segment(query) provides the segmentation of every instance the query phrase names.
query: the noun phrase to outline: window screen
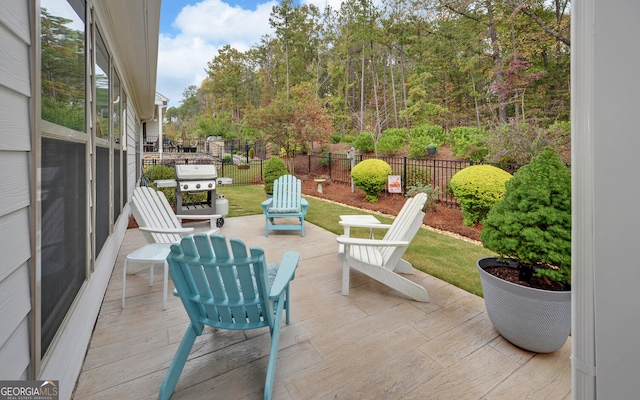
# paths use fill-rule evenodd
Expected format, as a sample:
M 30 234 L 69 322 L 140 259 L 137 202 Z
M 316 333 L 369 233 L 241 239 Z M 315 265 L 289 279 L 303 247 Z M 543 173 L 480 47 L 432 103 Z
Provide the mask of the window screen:
M 86 277 L 87 255 L 87 209 L 85 144 L 46 138 L 42 138 L 41 185 L 41 223 L 42 227 L 41 242 L 41 333 L 42 357 L 48 348 Z

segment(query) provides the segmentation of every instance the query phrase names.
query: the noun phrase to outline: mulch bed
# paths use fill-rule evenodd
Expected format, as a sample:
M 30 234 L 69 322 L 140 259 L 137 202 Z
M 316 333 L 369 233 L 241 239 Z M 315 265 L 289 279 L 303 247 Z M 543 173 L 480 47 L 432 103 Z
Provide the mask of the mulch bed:
M 373 203 L 366 200 L 364 192 L 356 187 L 353 193 L 350 186 L 342 183 L 332 182 L 328 180 L 322 184 L 323 194 L 317 191 L 318 186 L 312 176 L 302 180 L 303 184 L 302 190 L 305 195 L 314 196 L 361 209 L 372 211 L 396 217 L 407 199 L 403 195 L 384 193 L 380 196 L 378 202 Z M 427 213 L 424 219 L 423 223 L 428 226 L 451 233 L 476 241 L 480 240 L 481 225 L 470 227 L 463 224 L 462 210 L 449 208 L 439 203 L 434 210 Z

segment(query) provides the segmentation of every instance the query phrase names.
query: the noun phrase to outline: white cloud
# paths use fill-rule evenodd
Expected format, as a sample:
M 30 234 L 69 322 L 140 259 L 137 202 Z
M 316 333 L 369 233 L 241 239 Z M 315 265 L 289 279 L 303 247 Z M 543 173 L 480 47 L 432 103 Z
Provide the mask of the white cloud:
M 266 34 L 272 34 L 273 30 L 269 24 L 269 18 L 273 6 L 280 2 L 273 0 L 257 5 L 254 10 L 249 10 L 227 4 L 220 0 L 203 0 L 195 4 L 183 7 L 173 22 L 171 27 L 178 33 L 174 35 L 161 34 L 159 40 L 159 49 L 157 79 L 157 91 L 170 99 L 169 106 L 179 106 L 184 90 L 190 85 L 199 86 L 206 75 L 207 62 L 211 61 L 218 53 L 218 49 L 227 44 L 241 51 L 246 51 L 260 42 L 261 37 Z M 327 3 L 335 9 L 339 9 L 341 0 L 301 0 L 305 3 L 314 3 L 323 11 Z
M 269 17 L 272 7 L 277 3 L 273 1 L 259 5 L 253 11 L 231 6 L 219 0 L 204 0 L 196 4 L 185 6 L 171 25 L 179 33 L 173 37 L 161 34 L 159 40 L 157 91 L 170 99 L 169 106 L 178 106 L 182 98 L 182 94 L 189 85 L 199 86 L 206 75 L 205 70 L 207 65 L 218 53 L 218 49 L 227 44 L 241 51 L 246 51 L 259 42 L 262 36 L 272 32 L 269 22 Z

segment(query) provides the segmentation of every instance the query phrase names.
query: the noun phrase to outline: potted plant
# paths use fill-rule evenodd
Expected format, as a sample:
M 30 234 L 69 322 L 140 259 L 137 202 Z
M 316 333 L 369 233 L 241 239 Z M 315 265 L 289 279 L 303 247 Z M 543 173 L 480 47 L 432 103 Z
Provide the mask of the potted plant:
M 269 159 L 265 164 L 263 174 L 263 179 L 265 191 L 268 198 L 272 196 L 273 192 L 273 185 L 276 179 L 277 179 L 281 176 L 289 174 L 286 165 L 282 159 L 274 156 Z
M 488 315 L 494 326 L 505 339 L 522 348 L 539 353 L 551 353 L 563 346 L 570 332 L 571 322 L 571 294 L 570 290 L 571 270 L 571 180 L 570 171 L 553 149 L 545 149 L 542 153 L 514 174 L 513 178 L 506 183 L 506 191 L 502 200 L 493 207 L 483 222 L 482 242 L 485 247 L 498 253 L 499 257 L 479 259 L 477 265 L 480 276 Z
M 426 145 L 427 151 L 427 153 L 431 155 L 436 154 L 437 150 L 437 144 L 435 143 L 430 143 Z

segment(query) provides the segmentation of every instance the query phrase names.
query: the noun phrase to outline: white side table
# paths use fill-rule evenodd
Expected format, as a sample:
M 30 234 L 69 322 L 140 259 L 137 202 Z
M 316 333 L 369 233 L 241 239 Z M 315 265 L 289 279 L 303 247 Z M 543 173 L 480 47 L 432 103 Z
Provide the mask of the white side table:
M 122 297 L 122 309 L 125 305 L 125 295 L 127 268 L 128 263 L 136 264 L 151 264 L 149 268 L 150 272 L 150 279 L 149 286 L 153 286 L 154 276 L 154 264 L 164 263 L 163 301 L 163 311 L 167 308 L 168 273 L 168 264 L 166 259 L 170 252 L 170 244 L 166 243 L 153 243 L 145 246 L 128 254 L 124 263 L 123 274 Z

